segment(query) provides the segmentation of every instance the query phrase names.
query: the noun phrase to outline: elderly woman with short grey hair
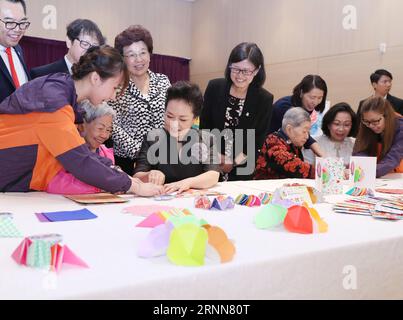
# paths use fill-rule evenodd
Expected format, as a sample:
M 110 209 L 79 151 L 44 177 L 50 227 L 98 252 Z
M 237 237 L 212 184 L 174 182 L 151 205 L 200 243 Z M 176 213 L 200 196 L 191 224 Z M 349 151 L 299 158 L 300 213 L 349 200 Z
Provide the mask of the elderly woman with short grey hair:
M 103 143 L 111 136 L 112 130 L 112 125 L 116 114 L 112 107 L 105 103 L 103 103 L 97 106 L 93 106 L 89 101 L 84 101 L 81 105 L 83 112 L 84 123 L 80 129 L 81 135 L 85 140 L 89 148 L 92 152 L 96 153 L 101 157 L 107 158 L 111 160 L 113 164 L 115 163 L 113 151 L 112 149 L 108 149 Z M 46 191 L 49 193 L 62 194 L 84 194 L 101 192 L 102 190 L 84 183 L 76 178 L 70 173 L 63 169 L 51 180 Z
M 308 139 L 310 130 L 311 122 L 310 116 L 303 108 L 290 108 L 283 117 L 282 128 L 277 131 L 268 135 L 264 144 L 258 157 L 254 178 L 259 180 L 266 179 L 301 178 L 313 178 L 314 174 L 314 169 L 312 165 L 304 161 L 301 149 Z

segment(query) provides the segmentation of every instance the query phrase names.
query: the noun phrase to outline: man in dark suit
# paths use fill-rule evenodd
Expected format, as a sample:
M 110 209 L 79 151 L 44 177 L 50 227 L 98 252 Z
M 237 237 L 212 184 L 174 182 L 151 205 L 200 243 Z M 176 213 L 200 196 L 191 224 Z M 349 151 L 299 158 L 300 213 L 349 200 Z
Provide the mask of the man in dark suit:
M 87 50 L 93 46 L 104 45 L 105 40 L 100 30 L 96 24 L 90 20 L 84 19 L 76 19 L 67 26 L 67 35 L 66 44 L 68 48 L 67 54 L 61 59 L 55 62 L 42 66 L 31 69 L 31 73 L 30 74 L 33 79 L 35 78 L 53 73 L 61 72 L 66 73 L 72 73 L 71 69 L 73 64 L 79 61 L 80 57 L 87 52 Z
M 393 96 L 389 94 L 392 87 L 392 82 L 393 78 L 392 74 L 388 71 L 383 69 L 379 69 L 374 72 L 370 77 L 371 83 L 374 89 L 374 96 L 379 96 L 384 98 L 390 102 L 397 113 L 403 115 L 403 100 L 399 98 Z M 366 99 L 360 101 L 358 111 L 357 110 L 358 119 L 360 119 L 360 112 L 362 104 Z
M 30 24 L 26 16 L 26 5 L 24 0 L 0 0 L 0 102 L 2 101 L 18 88 L 29 80 L 29 75 L 24 61 L 22 49 L 18 44 Z

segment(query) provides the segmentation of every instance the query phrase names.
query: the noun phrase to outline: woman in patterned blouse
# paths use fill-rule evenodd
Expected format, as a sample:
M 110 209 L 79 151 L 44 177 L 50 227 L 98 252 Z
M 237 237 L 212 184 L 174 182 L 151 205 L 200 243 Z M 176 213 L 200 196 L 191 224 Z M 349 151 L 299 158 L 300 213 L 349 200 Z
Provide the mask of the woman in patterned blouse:
M 128 175 L 133 175 L 134 166 L 135 160 L 143 141 L 144 136 L 153 129 L 162 128 L 164 124 L 165 102 L 167 89 L 170 87 L 170 81 L 166 75 L 154 73 L 149 70 L 150 59 L 153 49 L 153 41 L 150 32 L 140 25 L 134 25 L 126 29 L 115 38 L 115 48 L 118 49 L 123 56 L 128 68 L 130 75 L 130 80 L 128 88 L 125 91 L 116 101 L 109 103 L 117 113 L 114 125 L 112 137 L 114 148 L 116 164 L 120 166 Z
M 296 178 L 313 178 L 314 174 L 314 167 L 308 163 L 305 162 L 302 154 L 301 149 L 308 139 L 311 125 L 310 115 L 302 108 L 291 108 L 285 113 L 282 124 L 282 128 L 278 131 L 268 135 L 259 155 L 257 162 L 255 174 L 255 179 L 273 179 Z

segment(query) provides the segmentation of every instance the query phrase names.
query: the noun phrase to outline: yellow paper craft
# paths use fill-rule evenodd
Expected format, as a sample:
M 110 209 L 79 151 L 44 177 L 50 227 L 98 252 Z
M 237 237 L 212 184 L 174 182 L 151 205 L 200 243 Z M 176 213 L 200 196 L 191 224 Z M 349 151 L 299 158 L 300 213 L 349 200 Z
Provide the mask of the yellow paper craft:
M 204 265 L 205 261 L 204 262 L 208 237 L 207 230 L 195 224 L 184 224 L 174 229 L 171 234 L 169 246 L 167 252 L 167 256 L 172 263 L 183 266 L 200 266 Z

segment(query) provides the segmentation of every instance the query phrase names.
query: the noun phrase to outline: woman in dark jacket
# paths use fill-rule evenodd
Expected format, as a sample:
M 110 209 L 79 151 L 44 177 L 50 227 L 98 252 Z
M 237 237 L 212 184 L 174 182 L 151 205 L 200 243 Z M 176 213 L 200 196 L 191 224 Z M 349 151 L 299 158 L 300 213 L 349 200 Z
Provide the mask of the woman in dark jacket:
M 268 125 L 271 119 L 273 95 L 262 87 L 266 78 L 263 53 L 255 43 L 241 43 L 234 48 L 230 54 L 225 73 L 225 79 L 215 79 L 210 81 L 204 94 L 204 105 L 200 119 L 200 128 L 212 130 L 217 129 L 220 136 L 217 142 L 221 144 L 221 169 L 224 173 L 223 180 L 247 180 L 251 179 L 254 171 L 257 154 L 263 143 Z

